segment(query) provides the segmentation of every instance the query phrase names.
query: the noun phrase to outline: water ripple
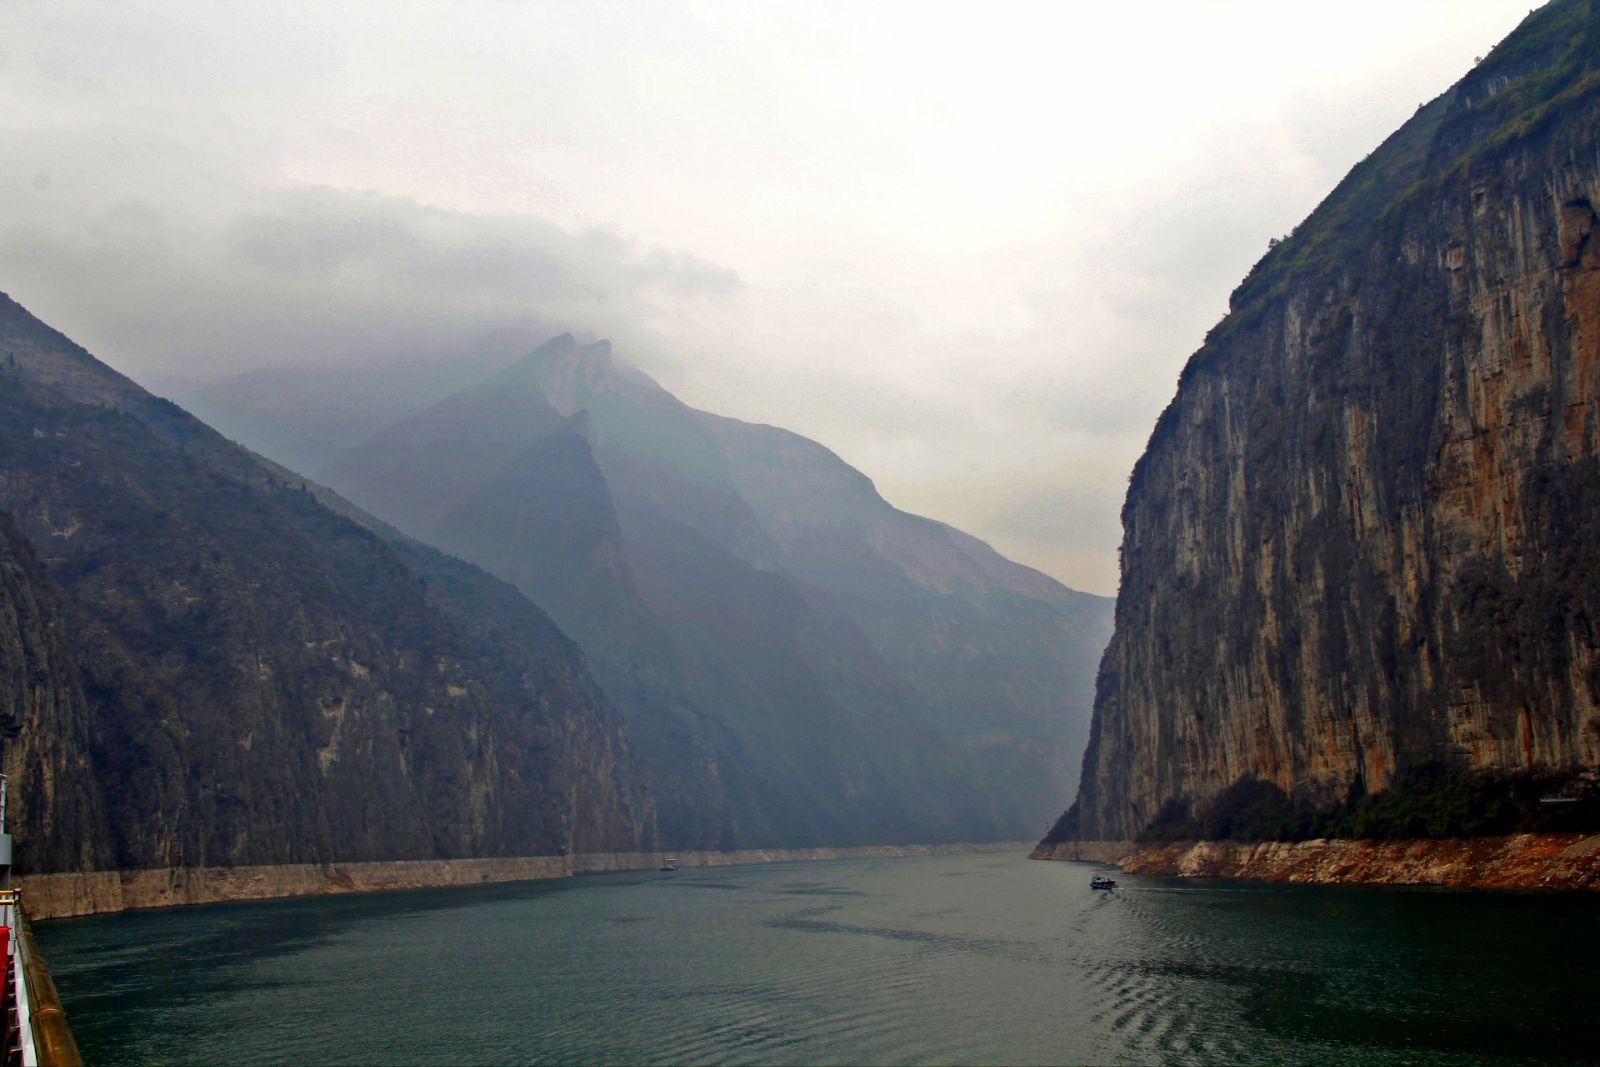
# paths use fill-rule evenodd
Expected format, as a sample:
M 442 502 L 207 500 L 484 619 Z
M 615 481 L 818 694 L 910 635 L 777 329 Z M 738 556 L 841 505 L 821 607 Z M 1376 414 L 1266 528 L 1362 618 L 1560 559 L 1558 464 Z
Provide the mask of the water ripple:
M 672 877 L 596 876 L 569 883 L 237 905 L 40 925 L 38 932 L 90 1063 L 320 1063 L 1119 1063 L 1352 1062 L 1357 1063 L 1579 1061 L 1594 1057 L 1582 996 L 1600 945 L 1600 915 L 1589 900 L 1219 886 L 1130 878 L 1113 894 L 1087 890 L 1087 867 L 974 856 L 680 872 Z

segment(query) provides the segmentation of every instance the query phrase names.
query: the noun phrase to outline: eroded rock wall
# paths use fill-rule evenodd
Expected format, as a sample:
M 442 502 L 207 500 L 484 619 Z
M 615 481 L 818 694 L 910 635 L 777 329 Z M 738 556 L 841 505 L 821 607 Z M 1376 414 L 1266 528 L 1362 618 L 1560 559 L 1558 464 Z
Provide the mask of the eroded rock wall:
M 1269 780 L 1294 796 L 1333 803 L 1354 787 L 1381 790 L 1404 768 L 1431 761 L 1494 769 L 1599 765 L 1600 605 L 1600 221 L 1600 17 L 1588 0 L 1558 0 L 1535 13 L 1464 81 L 1424 109 L 1358 167 L 1295 233 L 1267 255 L 1235 293 L 1230 312 L 1191 360 L 1134 473 L 1124 511 L 1123 576 L 1114 636 L 1101 668 L 1094 725 L 1078 802 L 1051 837 L 1128 840 L 1173 800 L 1202 802 L 1246 774 Z

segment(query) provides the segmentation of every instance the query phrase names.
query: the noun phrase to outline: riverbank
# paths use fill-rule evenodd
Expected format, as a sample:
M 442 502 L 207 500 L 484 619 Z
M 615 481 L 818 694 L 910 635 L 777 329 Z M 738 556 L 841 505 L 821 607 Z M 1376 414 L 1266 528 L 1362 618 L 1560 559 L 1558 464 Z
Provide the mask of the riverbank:
M 29 915 L 34 921 L 139 909 L 341 893 L 365 893 L 563 878 L 586 874 L 660 868 L 669 853 L 602 853 L 556 856 L 161 869 L 53 873 L 17 876 Z M 1027 851 L 1027 842 L 996 842 L 935 845 L 885 845 L 836 848 L 777 849 L 671 853 L 683 868 L 823 860 Z
M 766 864 L 542 882 L 471 891 L 305 897 L 259 905 L 158 909 L 37 925 L 85 1058 L 94 1067 L 147 1067 L 151 1064 L 731 1063 L 757 1067 L 799 1064 L 1426 1063 L 1434 1067 L 1594 1060 L 1594 1030 L 1578 1003 L 1600 947 L 1600 911 L 1592 894 L 1353 891 L 1238 882 L 1252 892 L 1140 892 L 1132 888 L 1105 895 L 1089 889 L 1086 866 L 1028 863 L 1023 853 L 800 864 Z
M 1225 877 L 1289 883 L 1423 885 L 1484 889 L 1600 890 L 1600 834 L 1520 834 L 1495 838 L 1391 841 L 1317 840 L 1291 843 L 1182 842 L 1160 845 L 1141 845 L 1129 842 L 1062 842 L 1039 846 L 1030 854 L 1033 859 L 1080 860 L 1114 863 L 1127 873 L 1171 877 Z

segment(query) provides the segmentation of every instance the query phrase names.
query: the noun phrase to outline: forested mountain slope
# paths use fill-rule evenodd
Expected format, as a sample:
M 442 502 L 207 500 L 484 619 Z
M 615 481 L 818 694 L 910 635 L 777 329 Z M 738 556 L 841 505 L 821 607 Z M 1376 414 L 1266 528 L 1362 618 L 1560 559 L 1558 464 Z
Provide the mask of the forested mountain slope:
M 653 813 L 612 711 L 590 679 L 580 651 L 526 598 L 476 569 L 420 546 L 392 542 L 324 506 L 302 485 L 116 373 L 0 295 L 0 650 L 9 776 L 20 867 L 37 871 L 539 855 L 638 848 L 653 841 Z

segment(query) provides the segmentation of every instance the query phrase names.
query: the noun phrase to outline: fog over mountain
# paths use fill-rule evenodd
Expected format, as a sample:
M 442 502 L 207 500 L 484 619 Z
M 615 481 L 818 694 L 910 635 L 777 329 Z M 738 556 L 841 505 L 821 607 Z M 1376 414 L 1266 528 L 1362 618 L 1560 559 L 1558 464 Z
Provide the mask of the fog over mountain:
M 1509 29 L 1528 5 L 1507 0 L 1430 0 L 1323 8 L 1251 2 L 1094 8 L 760 5 L 313 5 L 160 3 L 0 5 L 0 267 L 7 292 L 161 392 L 186 396 L 219 379 L 264 367 L 334 367 L 374 385 L 395 362 L 462 387 L 529 349 L 485 341 L 500 331 L 610 339 L 689 404 L 825 440 L 903 508 L 943 517 L 1081 589 L 1115 591 L 1117 516 L 1127 474 L 1195 339 L 1222 314 L 1232 283 L 1371 147 Z
M 1087 732 L 1093 673 L 1110 630 L 1111 601 L 1070 590 L 945 524 L 900 512 L 881 498 L 870 480 L 819 444 L 782 429 L 741 422 L 690 408 L 601 342 L 585 345 L 563 334 L 500 372 L 381 430 L 353 447 L 310 458 L 331 486 L 385 521 L 509 580 L 577 639 L 652 776 L 663 839 L 679 847 L 724 849 L 1016 838 L 1038 824 L 1038 812 L 1073 789 Z M 241 439 L 270 420 L 254 410 L 248 381 L 213 393 L 211 418 Z M 335 437 L 305 417 L 301 446 Z

